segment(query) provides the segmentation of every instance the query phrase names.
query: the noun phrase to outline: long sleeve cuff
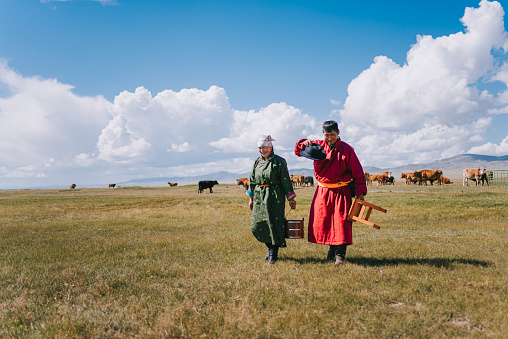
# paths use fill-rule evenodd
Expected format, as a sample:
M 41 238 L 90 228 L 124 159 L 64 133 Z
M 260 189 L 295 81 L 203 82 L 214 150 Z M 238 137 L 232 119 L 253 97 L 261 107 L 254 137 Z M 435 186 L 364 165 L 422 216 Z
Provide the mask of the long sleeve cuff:
M 296 197 L 296 195 L 293 190 L 292 192 L 290 192 L 286 195 L 287 199 L 288 200 L 292 199 Z
M 246 192 L 246 194 L 252 197 L 255 195 L 248 189 Z

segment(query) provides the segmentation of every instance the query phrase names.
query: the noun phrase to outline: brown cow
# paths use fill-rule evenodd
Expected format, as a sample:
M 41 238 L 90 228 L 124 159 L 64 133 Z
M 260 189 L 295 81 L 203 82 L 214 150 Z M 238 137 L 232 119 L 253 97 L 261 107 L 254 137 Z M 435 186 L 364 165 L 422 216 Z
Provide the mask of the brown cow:
M 77 185 L 73 183 L 70 187 L 70 189 L 75 189 L 76 186 Z
M 426 186 L 427 185 L 427 181 L 430 181 L 432 186 L 434 181 L 438 180 L 442 175 L 442 171 L 440 170 L 423 170 L 419 171 L 415 171 L 413 172 L 413 176 L 415 177 L 419 184 L 420 185 L 424 182 Z
M 117 184 L 109 184 L 109 188 L 114 188 L 116 185 Z
M 463 172 L 463 186 L 468 186 L 468 180 L 475 180 L 476 182 L 476 186 L 479 186 L 479 183 L 482 178 L 485 171 L 485 169 L 481 170 L 480 168 L 476 169 L 464 169 Z
M 236 179 L 237 186 L 238 185 L 242 185 L 245 189 L 246 190 L 250 189 L 249 188 L 250 182 L 250 180 L 246 178 L 239 178 L 241 179 Z
M 445 177 L 442 177 L 438 180 L 442 183 L 440 184 L 450 184 L 452 183 L 450 179 Z
M 405 178 L 406 180 L 405 184 L 408 185 L 412 183 L 414 184 L 417 183 L 417 179 L 414 177 L 413 173 L 402 173 L 401 176 L 401 178 Z
M 174 187 L 178 185 L 178 183 L 174 183 L 168 182 L 168 183 L 170 187 Z
M 291 180 L 296 188 L 298 185 L 299 187 L 303 186 L 304 182 L 304 175 L 290 175 Z
M 379 174 L 372 174 L 374 175 L 369 175 L 369 181 L 371 182 L 371 186 L 374 181 L 378 182 L 377 183 L 377 185 L 383 184 L 384 183 L 383 178 L 383 176 Z

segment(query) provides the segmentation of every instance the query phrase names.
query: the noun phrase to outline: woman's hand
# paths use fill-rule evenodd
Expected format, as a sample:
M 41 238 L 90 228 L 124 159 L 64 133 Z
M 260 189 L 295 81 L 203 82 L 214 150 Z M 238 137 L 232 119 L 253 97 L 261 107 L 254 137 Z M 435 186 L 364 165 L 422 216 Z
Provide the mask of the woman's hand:
M 251 197 L 250 196 L 249 205 L 250 210 L 253 210 L 253 198 Z
M 296 209 L 296 202 L 294 198 L 290 199 L 288 201 L 291 208 L 292 209 Z

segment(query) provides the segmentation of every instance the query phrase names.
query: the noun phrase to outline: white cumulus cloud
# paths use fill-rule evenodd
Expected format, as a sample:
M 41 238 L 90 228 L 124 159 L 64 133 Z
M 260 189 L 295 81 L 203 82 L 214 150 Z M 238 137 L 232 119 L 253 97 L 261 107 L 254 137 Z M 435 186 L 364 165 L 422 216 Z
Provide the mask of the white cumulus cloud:
M 6 61 L 0 60 L 0 82 L 6 90 L 4 94 L 0 99 L 0 163 L 16 173 L 34 173 L 45 168 L 45 164 L 51 159 L 64 164 L 70 163 L 77 154 L 93 151 L 96 147 L 97 137 L 108 120 L 107 102 L 102 96 L 94 97 L 83 97 L 73 94 L 71 85 L 63 84 L 54 79 L 43 79 L 39 77 L 24 77 L 8 67 Z
M 212 151 L 208 142 L 225 134 L 226 130 L 225 126 L 232 113 L 227 95 L 223 89 L 213 85 L 207 91 L 196 89 L 184 89 L 179 92 L 168 90 L 161 92 L 154 96 L 145 87 L 138 87 L 134 93 L 125 91 L 119 94 L 112 103 L 107 106 L 112 118 L 102 131 L 98 139 L 98 159 L 113 163 L 142 163 L 153 164 L 157 163 L 161 166 L 168 164 L 175 160 L 181 161 L 204 157 Z M 180 152 L 184 158 L 179 157 L 175 154 Z
M 461 21 L 466 28 L 463 32 L 435 38 L 428 36 L 419 36 L 407 54 L 407 61 L 402 67 L 384 55 L 376 57 L 373 64 L 350 83 L 344 108 L 338 112 L 342 136 L 351 142 L 364 162 L 374 165 L 397 165 L 405 163 L 432 160 L 440 157 L 464 152 L 481 139 L 491 122 L 490 109 L 497 104 L 499 114 L 506 110 L 507 101 L 501 102 L 494 94 L 477 89 L 478 82 L 506 79 L 506 66 L 493 78 L 497 71 L 496 64 L 492 51 L 497 51 L 504 55 L 508 42 L 503 20 L 504 12 L 499 3 L 483 0 L 478 8 L 467 8 Z
M 468 153 L 474 154 L 495 155 L 493 156 L 507 155 L 508 153 L 508 134 L 507 137 L 503 139 L 499 145 L 492 143 L 489 142 L 484 144 L 480 146 L 475 146 L 468 150 Z
M 228 136 L 215 141 L 210 142 L 210 145 L 219 149 L 227 153 L 234 153 L 251 152 L 257 150 L 257 141 L 261 135 L 270 135 L 277 141 L 273 142 L 275 150 L 289 150 L 293 149 L 296 141 L 302 138 L 319 137 L 319 130 L 316 129 L 316 122 L 315 118 L 303 113 L 298 109 L 285 103 L 275 103 L 256 111 L 235 111 L 231 122 Z

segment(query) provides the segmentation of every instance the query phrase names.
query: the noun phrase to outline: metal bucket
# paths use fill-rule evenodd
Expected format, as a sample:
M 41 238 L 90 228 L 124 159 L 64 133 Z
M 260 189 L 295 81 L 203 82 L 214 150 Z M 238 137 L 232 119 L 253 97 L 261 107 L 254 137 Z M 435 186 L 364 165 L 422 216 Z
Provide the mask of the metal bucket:
M 300 239 L 304 237 L 304 218 L 300 219 L 302 220 L 289 220 L 285 219 L 285 238 L 294 239 Z

